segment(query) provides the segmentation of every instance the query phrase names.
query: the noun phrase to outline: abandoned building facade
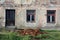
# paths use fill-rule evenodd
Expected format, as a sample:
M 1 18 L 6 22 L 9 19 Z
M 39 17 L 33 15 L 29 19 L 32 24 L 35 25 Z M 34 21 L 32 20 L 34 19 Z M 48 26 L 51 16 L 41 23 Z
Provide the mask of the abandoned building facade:
M 53 26 L 51 27 L 60 26 L 60 0 L 0 0 L 0 25 L 1 27 L 14 28 L 16 27 L 20 29 L 29 28 L 35 28 L 40 27 L 38 28 L 43 27 L 49 26 L 47 27 Z

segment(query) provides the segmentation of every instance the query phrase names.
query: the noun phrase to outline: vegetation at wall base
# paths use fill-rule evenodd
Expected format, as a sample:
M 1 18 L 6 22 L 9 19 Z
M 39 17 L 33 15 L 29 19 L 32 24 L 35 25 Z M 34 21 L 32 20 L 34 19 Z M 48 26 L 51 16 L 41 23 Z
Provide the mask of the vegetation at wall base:
M 58 30 L 40 30 L 40 31 L 45 33 L 46 31 L 46 34 L 41 34 L 34 36 L 26 34 L 28 35 L 20 35 L 20 34 L 16 32 L 11 32 L 13 31 L 9 32 L 0 32 L 0 40 L 60 40 L 60 31 Z

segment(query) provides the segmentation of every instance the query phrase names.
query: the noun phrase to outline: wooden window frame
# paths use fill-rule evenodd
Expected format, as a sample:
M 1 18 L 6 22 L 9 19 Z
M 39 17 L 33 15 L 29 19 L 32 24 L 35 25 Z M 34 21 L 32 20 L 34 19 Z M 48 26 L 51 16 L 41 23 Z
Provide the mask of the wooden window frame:
M 48 20 L 47 18 L 47 23 L 55 23 L 56 19 L 55 21 L 56 17 L 56 10 L 47 10 L 47 17 L 50 16 L 50 21 L 48 21 Z M 48 14 L 48 11 L 54 11 L 54 14 Z M 52 16 L 53 17 L 54 15 L 54 22 L 53 20 Z M 51 18 L 52 18 L 52 19 L 51 20 Z
M 27 14 L 26 13 L 26 17 L 27 15 L 30 15 L 30 21 L 28 21 L 27 17 L 26 18 L 27 22 L 28 22 L 34 23 L 35 21 L 35 16 L 36 10 L 26 10 Z M 27 11 L 35 11 L 33 13 L 29 14 L 28 13 Z M 32 20 L 33 17 L 31 16 L 34 16 L 34 20 Z

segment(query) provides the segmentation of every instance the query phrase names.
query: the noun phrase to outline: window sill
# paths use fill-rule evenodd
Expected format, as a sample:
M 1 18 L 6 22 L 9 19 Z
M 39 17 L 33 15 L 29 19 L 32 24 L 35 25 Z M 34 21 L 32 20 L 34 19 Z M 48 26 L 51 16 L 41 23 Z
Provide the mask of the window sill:
M 55 22 L 46 22 L 49 24 L 55 24 Z
M 29 20 L 27 23 L 35 23 L 35 21 L 30 22 Z

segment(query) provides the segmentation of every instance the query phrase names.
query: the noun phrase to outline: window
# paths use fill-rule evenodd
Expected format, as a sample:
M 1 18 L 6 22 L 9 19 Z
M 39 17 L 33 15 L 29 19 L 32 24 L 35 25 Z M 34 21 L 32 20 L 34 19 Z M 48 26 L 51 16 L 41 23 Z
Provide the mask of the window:
M 57 11 L 53 10 L 47 10 L 47 23 L 55 23 L 55 12 Z
M 35 10 L 27 10 L 27 22 L 34 22 L 35 20 Z
M 15 9 L 6 9 L 6 20 L 5 25 L 8 26 L 15 26 Z

